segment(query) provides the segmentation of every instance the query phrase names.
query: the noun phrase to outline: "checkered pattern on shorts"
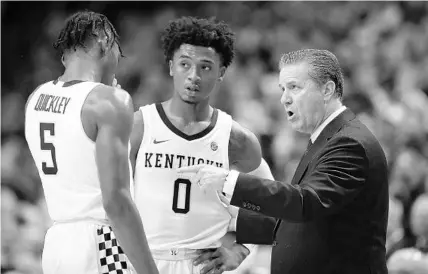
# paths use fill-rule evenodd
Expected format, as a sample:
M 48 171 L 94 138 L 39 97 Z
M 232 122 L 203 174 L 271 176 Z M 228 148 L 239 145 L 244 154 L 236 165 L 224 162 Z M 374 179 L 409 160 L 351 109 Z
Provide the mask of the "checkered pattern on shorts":
M 121 248 L 118 244 L 117 240 L 110 226 L 102 226 L 97 229 L 98 244 L 98 248 L 101 268 L 101 273 L 104 274 L 116 273 L 117 274 L 123 274 L 128 273 L 129 270 L 126 256 Z

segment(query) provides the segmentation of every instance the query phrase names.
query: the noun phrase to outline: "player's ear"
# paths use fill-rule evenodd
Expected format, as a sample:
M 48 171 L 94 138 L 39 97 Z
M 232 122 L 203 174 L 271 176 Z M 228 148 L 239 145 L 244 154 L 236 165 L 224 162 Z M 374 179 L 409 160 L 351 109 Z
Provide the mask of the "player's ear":
M 96 43 L 96 47 L 98 48 L 100 54 L 100 58 L 103 58 L 106 54 L 110 48 L 111 46 L 110 44 L 109 46 L 108 36 L 99 34 L 101 35 L 97 36 L 95 43 Z
M 219 80 L 220 82 L 223 81 L 224 76 L 226 71 L 226 67 L 224 66 L 220 67 L 218 82 Z
M 61 57 L 61 61 L 63 65 L 64 67 L 65 65 L 65 57 L 63 53 Z
M 172 76 L 173 76 L 173 64 L 172 60 L 169 60 L 169 75 Z

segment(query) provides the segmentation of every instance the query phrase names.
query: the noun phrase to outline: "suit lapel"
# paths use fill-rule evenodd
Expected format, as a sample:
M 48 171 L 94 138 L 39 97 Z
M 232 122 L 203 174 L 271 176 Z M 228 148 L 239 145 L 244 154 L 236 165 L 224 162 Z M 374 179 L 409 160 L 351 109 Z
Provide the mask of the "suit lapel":
M 350 120 L 354 119 L 355 115 L 348 109 L 346 109 L 328 124 L 322 131 L 314 143 L 305 153 L 302 157 L 294 175 L 291 184 L 299 184 L 310 162 L 314 157 L 315 154 L 322 148 L 323 148 L 329 139 L 342 128 L 342 126 Z
M 331 137 L 341 129 L 344 124 L 351 120 L 355 118 L 355 114 L 347 108 L 338 116 L 329 123 L 324 129 L 318 137 L 313 145 L 309 147 L 305 153 L 302 157 L 291 182 L 291 184 L 299 184 L 302 177 L 314 155 L 324 146 Z M 278 219 L 274 228 L 274 238 L 278 229 L 282 220 Z

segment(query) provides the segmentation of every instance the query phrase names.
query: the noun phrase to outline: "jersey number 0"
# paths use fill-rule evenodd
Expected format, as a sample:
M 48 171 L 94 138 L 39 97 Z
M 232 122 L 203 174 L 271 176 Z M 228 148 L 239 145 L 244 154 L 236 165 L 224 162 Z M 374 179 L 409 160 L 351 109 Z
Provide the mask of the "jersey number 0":
M 180 178 L 176 180 L 175 179 L 174 188 L 173 199 L 173 203 L 172 208 L 175 213 L 179 213 L 184 214 L 188 213 L 190 208 L 190 199 L 191 183 L 188 179 L 184 179 Z M 179 196 L 182 197 L 184 193 L 184 199 L 185 203 L 184 204 L 184 208 L 179 208 L 178 205 L 178 200 Z M 185 187 L 185 191 L 180 191 L 180 185 L 184 185 Z
M 48 131 L 51 136 L 55 136 L 55 130 L 54 123 L 40 123 L 40 138 L 41 150 L 48 151 L 50 151 L 53 165 L 52 167 L 47 166 L 47 162 L 42 162 L 42 170 L 45 175 L 53 175 L 57 174 L 58 171 L 56 159 L 56 153 L 54 145 L 50 143 L 45 142 L 45 132 Z

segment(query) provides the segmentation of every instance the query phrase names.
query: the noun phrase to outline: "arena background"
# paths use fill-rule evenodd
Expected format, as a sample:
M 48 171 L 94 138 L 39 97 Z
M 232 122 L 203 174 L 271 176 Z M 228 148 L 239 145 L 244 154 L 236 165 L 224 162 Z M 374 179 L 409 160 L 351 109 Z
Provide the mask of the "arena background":
M 24 138 L 24 105 L 29 94 L 41 83 L 57 78 L 62 72 L 63 68 L 52 46 L 66 17 L 77 10 L 88 9 L 106 14 L 116 27 L 121 37 L 121 45 L 126 56 L 121 62 L 117 77 L 122 87 L 132 94 L 136 110 L 139 106 L 167 99 L 171 95 L 172 81 L 168 75 L 160 46 L 159 34 L 169 20 L 185 15 L 208 17 L 214 16 L 229 23 L 236 33 L 236 58 L 231 66 L 219 91 L 212 96 L 213 105 L 228 112 L 238 121 L 256 133 L 262 143 L 264 154 L 277 180 L 290 180 L 309 136 L 293 133 L 284 117 L 284 111 L 279 102 L 281 93 L 278 87 L 277 63 L 281 53 L 302 48 L 318 48 L 329 49 L 337 55 L 344 71 L 345 79 L 344 101 L 377 136 L 386 152 L 390 169 L 390 191 L 391 195 L 387 245 L 388 257 L 396 250 L 406 247 L 416 247 L 422 252 L 427 252 L 428 224 L 428 200 L 426 192 L 428 185 L 428 97 L 428 3 L 424 2 L 121 2 L 1 2 L 1 273 L 41 273 L 40 259 L 45 231 L 51 222 L 47 214 L 39 178 Z M 265 246 L 256 258 L 251 259 L 237 272 L 242 273 L 268 273 L 270 251 Z M 389 264 L 412 268 L 412 263 L 399 258 Z

